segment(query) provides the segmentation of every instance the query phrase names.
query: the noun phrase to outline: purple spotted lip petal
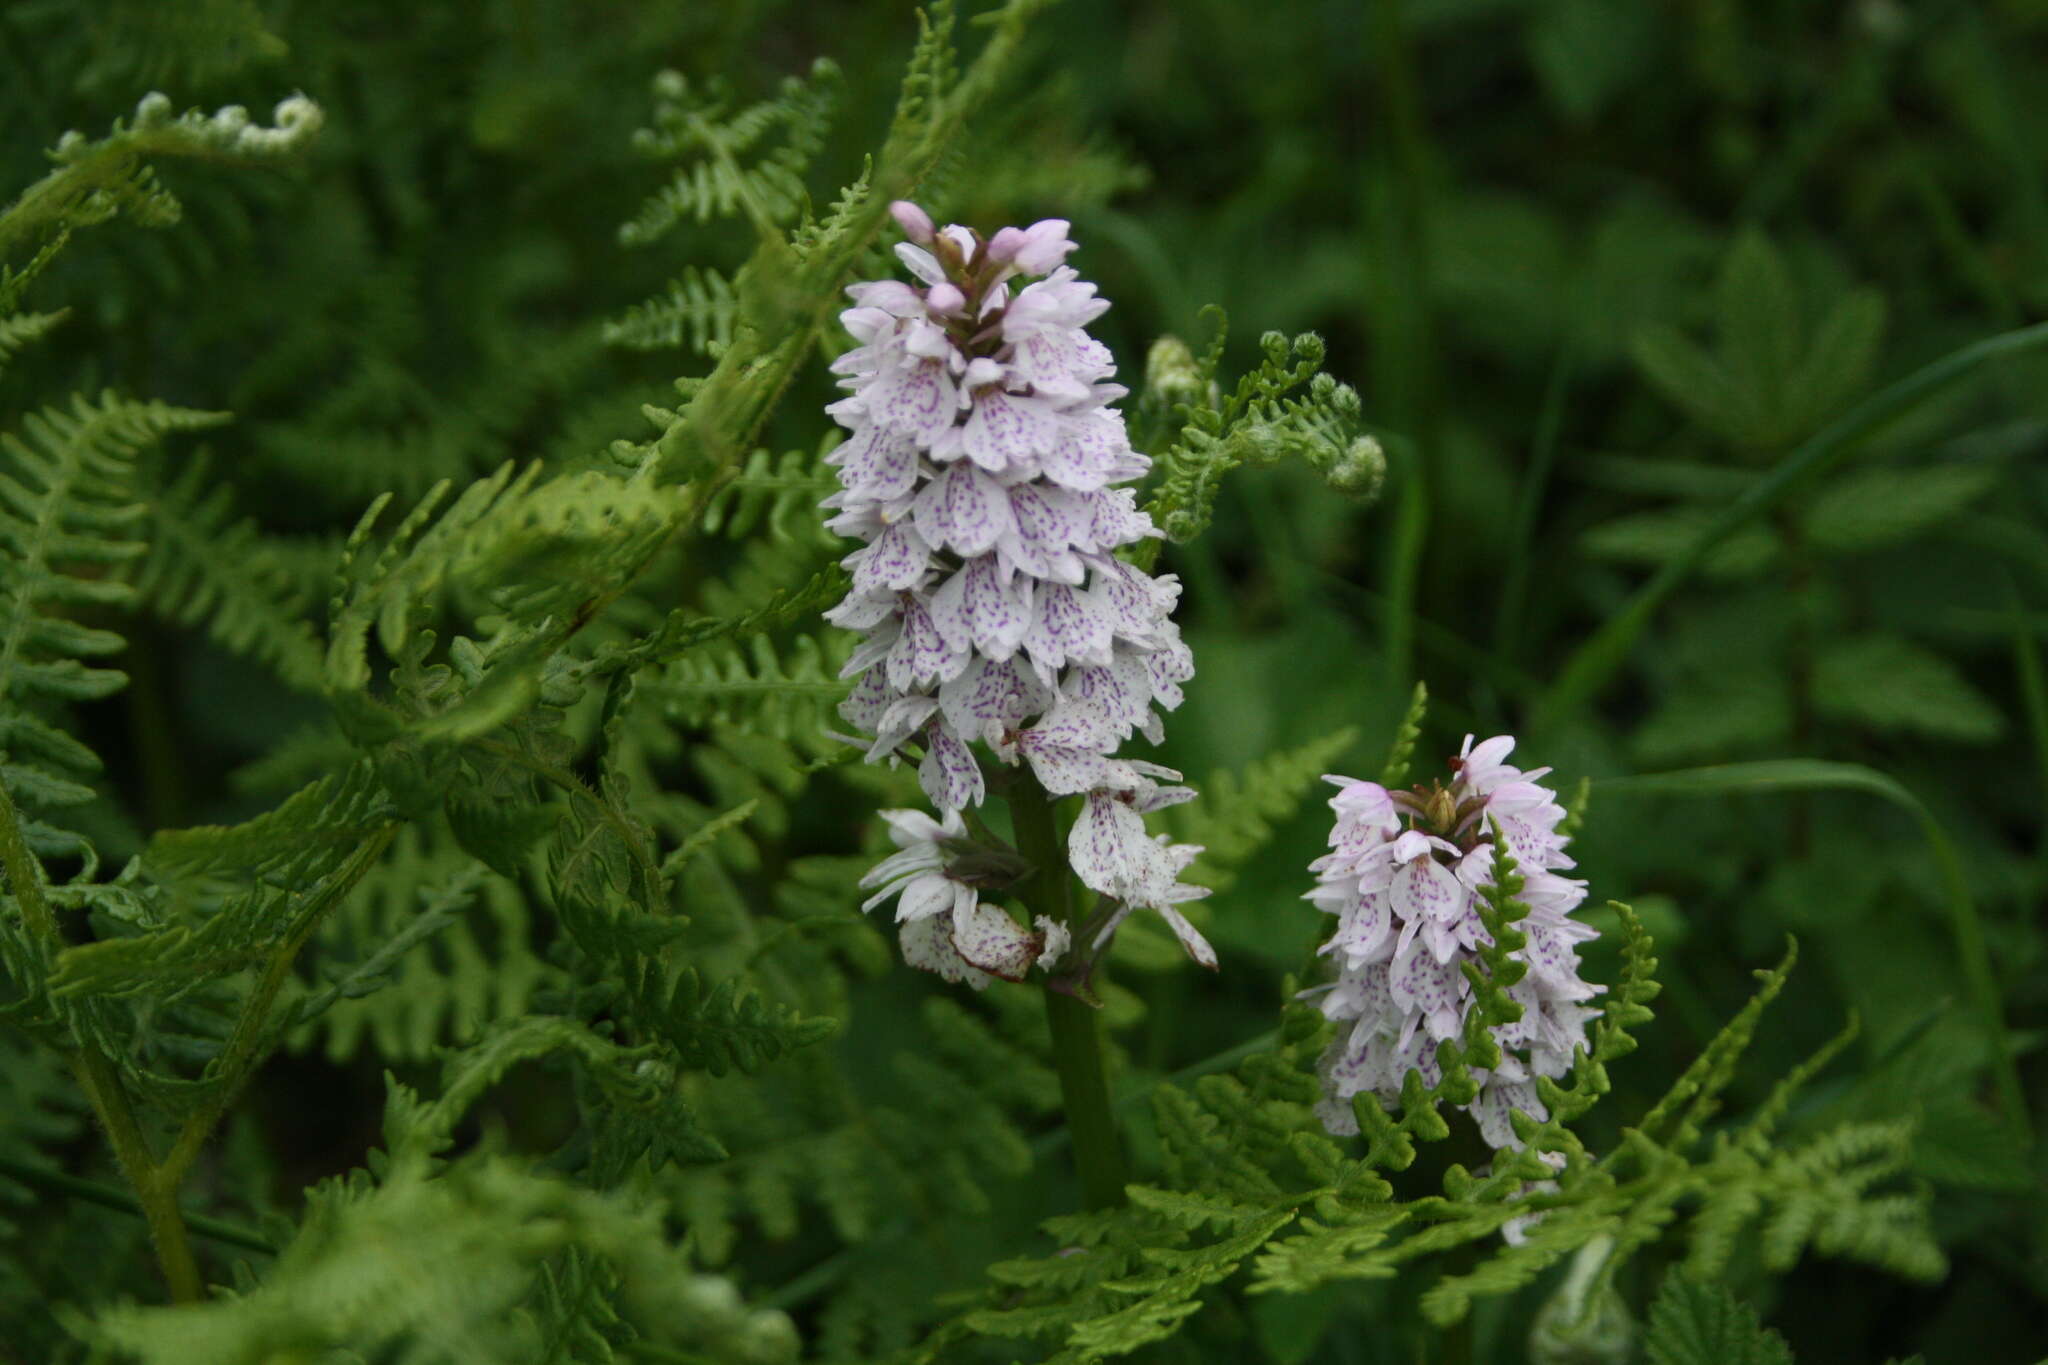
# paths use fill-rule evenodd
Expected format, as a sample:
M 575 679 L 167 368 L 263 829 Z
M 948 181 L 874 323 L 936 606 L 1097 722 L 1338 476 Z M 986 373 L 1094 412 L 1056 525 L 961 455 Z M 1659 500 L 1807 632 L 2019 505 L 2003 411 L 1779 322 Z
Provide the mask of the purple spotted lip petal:
M 930 563 L 930 553 L 923 540 L 909 523 L 899 522 L 892 525 L 864 550 L 854 557 L 853 580 L 856 591 L 899 590 L 915 587 L 923 578 Z
M 999 539 L 1014 528 L 1010 499 L 1001 485 L 972 462 L 962 461 L 952 464 L 917 495 L 912 511 L 920 533 L 929 544 L 966 556 L 982 555 L 993 549 Z
M 1108 663 L 1111 634 L 1109 619 L 1095 599 L 1064 584 L 1054 583 L 1040 585 L 1033 618 L 1022 643 L 1035 662 L 1055 671 L 1071 661 L 1087 663 Z
M 971 750 L 956 736 L 942 725 L 935 725 L 926 730 L 926 755 L 920 764 L 919 775 L 921 784 L 934 805 L 943 811 L 958 811 L 980 803 L 984 795 L 984 778 Z
M 1056 427 L 1054 416 L 1037 400 L 1010 394 L 993 386 L 974 393 L 972 410 L 962 434 L 963 450 L 971 461 L 992 472 L 1023 466 L 1036 467 L 1041 451 L 1052 441 Z

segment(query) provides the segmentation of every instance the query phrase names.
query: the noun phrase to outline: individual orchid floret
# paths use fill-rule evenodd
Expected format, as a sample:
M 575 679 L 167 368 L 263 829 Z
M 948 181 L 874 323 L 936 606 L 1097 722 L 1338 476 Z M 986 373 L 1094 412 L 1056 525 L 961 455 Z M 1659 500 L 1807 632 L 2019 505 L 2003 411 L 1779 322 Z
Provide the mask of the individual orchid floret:
M 1337 920 L 1321 952 L 1337 961 L 1337 981 L 1316 991 L 1324 1014 L 1344 1027 L 1321 1061 L 1326 1097 L 1320 1113 L 1333 1132 L 1356 1132 L 1351 1097 L 1366 1092 L 1392 1107 L 1411 1068 L 1432 1086 L 1438 1081 L 1437 1045 L 1461 1037 L 1475 995 L 1465 969 L 1492 940 L 1478 913 L 1480 894 L 1494 884 L 1497 839 L 1505 844 L 1525 883 L 1517 897 L 1529 911 L 1516 926 L 1527 942 L 1510 955 L 1529 969 L 1506 993 L 1524 1010 L 1519 1021 L 1492 1030 L 1503 1052 L 1498 1066 L 1472 1071 L 1480 1090 L 1467 1108 L 1495 1148 L 1519 1147 L 1509 1116 L 1516 1109 L 1539 1121 L 1547 1116 L 1534 1080 L 1565 1075 L 1597 1010 L 1583 1004 L 1602 989 L 1579 979 L 1577 946 L 1597 932 L 1569 916 L 1585 898 L 1584 883 L 1560 874 L 1574 865 L 1559 827 L 1565 810 L 1538 780 L 1550 770 L 1521 771 L 1506 762 L 1515 740 L 1502 735 L 1475 746 L 1469 736 L 1451 764 L 1453 780 L 1401 792 L 1341 776 L 1327 779 L 1339 786 L 1329 852 L 1310 865 L 1320 882 L 1306 897 Z
M 986 799 L 992 765 L 1026 769 L 1044 796 L 1085 795 L 1092 811 L 1115 805 L 1114 840 L 1082 874 L 1111 904 L 1110 927 L 1135 905 L 1157 909 L 1198 959 L 1213 966 L 1214 954 L 1173 906 L 1200 893 L 1177 878 L 1198 850 L 1145 837 L 1141 813 L 1157 795 L 1146 769 L 1116 756 L 1134 733 L 1161 740 L 1161 712 L 1177 708 L 1194 663 L 1172 618 L 1180 584 L 1133 568 L 1118 552 L 1159 535 L 1129 487 L 1151 464 L 1129 446 L 1112 355 L 1084 329 L 1109 306 L 1065 261 L 1074 249 L 1067 220 L 1050 219 L 983 238 L 959 224 L 937 228 L 920 207 L 899 201 L 890 211 L 907 238 L 895 252 L 914 279 L 854 283 L 841 321 L 856 344 L 832 364 L 847 395 L 826 409 L 850 434 L 828 457 L 841 487 L 825 501 L 831 529 L 863 543 L 844 559 L 851 590 L 825 617 L 863 635 L 841 673 L 856 682 L 840 708 L 872 763 L 914 756 L 924 791 L 947 822 Z M 1008 949 L 966 950 L 967 929 L 955 926 L 947 943 L 973 962 L 1014 963 Z M 906 954 L 917 941 L 922 965 L 944 960 L 936 930 L 906 928 Z M 901 900 L 922 910 L 946 888 L 920 885 Z M 1102 939 L 1091 920 L 1083 945 L 1092 957 Z
M 1021 981 L 1034 965 L 1050 968 L 1068 950 L 1070 931 L 1041 916 L 1034 932 L 1022 929 L 1006 911 L 980 901 L 983 890 L 1016 881 L 1030 869 L 1014 852 L 971 839 L 957 810 L 940 822 L 912 809 L 880 812 L 898 849 L 861 879 L 862 888 L 880 887 L 861 907 L 867 912 L 895 897 L 900 945 L 907 963 L 980 990 L 996 978 Z
M 1048 275 L 1062 265 L 1067 255 L 1076 248 L 1067 235 L 1071 225 L 1067 220 L 1051 219 L 1039 221 L 1026 230 L 1007 226 L 988 241 L 988 257 L 999 265 L 1014 265 L 1017 270 L 1030 275 Z

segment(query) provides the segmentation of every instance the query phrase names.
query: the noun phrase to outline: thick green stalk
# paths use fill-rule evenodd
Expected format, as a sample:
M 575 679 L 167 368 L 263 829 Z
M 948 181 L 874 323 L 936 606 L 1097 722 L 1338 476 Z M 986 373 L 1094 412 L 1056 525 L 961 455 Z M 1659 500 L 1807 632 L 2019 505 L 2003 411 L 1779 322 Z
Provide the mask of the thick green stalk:
M 1088 1208 L 1112 1207 L 1125 1201 L 1126 1165 L 1112 1109 L 1104 1065 L 1099 1011 L 1076 996 L 1048 985 L 1045 996 L 1055 1059 L 1084 1202 Z M 1022 898 L 1030 913 L 1076 929 L 1072 883 L 1057 826 L 1053 804 L 1036 780 L 1027 776 L 1010 792 L 1009 801 L 1018 849 L 1037 869 Z M 1077 940 L 1071 952 L 1083 952 L 1086 946 Z

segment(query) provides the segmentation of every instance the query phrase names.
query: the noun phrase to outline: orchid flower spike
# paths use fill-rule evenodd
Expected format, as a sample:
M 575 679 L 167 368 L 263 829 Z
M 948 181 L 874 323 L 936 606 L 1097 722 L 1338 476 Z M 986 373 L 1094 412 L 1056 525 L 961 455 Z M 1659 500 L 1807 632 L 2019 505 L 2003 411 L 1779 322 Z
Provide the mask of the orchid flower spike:
M 1508 1115 L 1516 1109 L 1541 1122 L 1547 1115 L 1534 1079 L 1565 1075 L 1597 1010 L 1583 1004 L 1602 989 L 1580 979 L 1576 945 L 1596 936 L 1596 930 L 1569 917 L 1585 898 L 1585 884 L 1561 874 L 1574 866 L 1558 827 L 1566 812 L 1540 781 L 1549 768 L 1525 772 L 1505 762 L 1516 741 L 1505 735 L 1475 745 L 1469 735 L 1451 766 L 1452 782 L 1393 793 L 1376 783 L 1336 776 L 1331 851 L 1310 865 L 1319 883 L 1306 897 L 1337 921 L 1321 952 L 1337 963 L 1336 982 L 1307 992 L 1342 1029 L 1320 1062 L 1325 1097 L 1319 1111 L 1331 1132 L 1356 1133 L 1352 1096 L 1368 1092 L 1392 1108 L 1411 1069 L 1433 1086 L 1439 1078 L 1437 1043 L 1460 1037 L 1475 997 L 1464 967 L 1492 940 L 1477 913 L 1478 893 L 1493 884 L 1497 838 L 1504 842 L 1526 884 L 1518 895 L 1529 913 L 1517 926 L 1528 942 L 1512 955 L 1529 969 L 1506 993 L 1524 1008 L 1520 1021 L 1492 1030 L 1503 1052 L 1498 1067 L 1472 1071 L 1480 1092 L 1466 1107 L 1494 1148 L 1520 1148 Z
M 1075 249 L 1064 219 L 1000 230 L 986 240 L 959 224 L 938 228 L 919 206 L 899 201 L 890 210 L 906 237 L 896 253 L 914 279 L 855 283 L 840 319 L 857 344 L 833 363 L 847 396 L 826 409 L 850 434 L 826 459 L 838 470 L 841 489 L 825 500 L 831 530 L 863 542 L 845 561 L 853 586 L 826 619 L 862 635 L 842 674 L 858 680 L 840 710 L 872 762 L 917 753 L 921 785 L 945 822 L 986 797 L 983 761 L 1028 768 L 1051 797 L 1084 793 L 1087 813 L 1074 827 L 1070 852 L 1076 872 L 1111 903 L 1083 949 L 1092 954 L 1131 907 L 1159 912 L 1197 960 L 1213 966 L 1215 954 L 1176 907 L 1204 893 L 1177 878 L 1199 849 L 1160 843 L 1143 832 L 1143 813 L 1193 793 L 1152 782 L 1163 771 L 1116 756 L 1135 731 L 1157 743 L 1194 665 L 1172 617 L 1179 582 L 1133 569 L 1116 552 L 1159 534 L 1128 486 L 1151 466 L 1128 442 L 1112 355 L 1085 330 L 1109 305 L 1064 260 Z M 946 951 L 984 975 L 1009 975 L 1019 948 L 994 949 L 975 935 L 994 926 L 963 898 L 942 918 L 940 885 L 904 885 L 906 955 L 915 965 L 973 982 Z M 928 943 L 941 930 L 908 925 L 950 924 L 948 948 Z

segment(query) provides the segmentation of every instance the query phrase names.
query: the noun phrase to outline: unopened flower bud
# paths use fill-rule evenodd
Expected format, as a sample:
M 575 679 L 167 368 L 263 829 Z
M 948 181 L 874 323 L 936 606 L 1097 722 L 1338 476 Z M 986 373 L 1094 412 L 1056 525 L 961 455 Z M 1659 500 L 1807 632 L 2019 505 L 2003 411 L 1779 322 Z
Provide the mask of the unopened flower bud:
M 987 242 L 987 255 L 989 260 L 999 265 L 1009 264 L 1027 241 L 1025 231 L 1011 225 L 998 230 Z
M 925 304 L 930 313 L 937 316 L 951 316 L 959 313 L 965 307 L 966 301 L 963 291 L 949 283 L 942 283 L 932 287 L 926 295 Z
M 907 200 L 898 200 L 891 203 L 889 211 L 908 240 L 920 246 L 931 246 L 935 236 L 934 224 L 928 214 L 917 205 Z

